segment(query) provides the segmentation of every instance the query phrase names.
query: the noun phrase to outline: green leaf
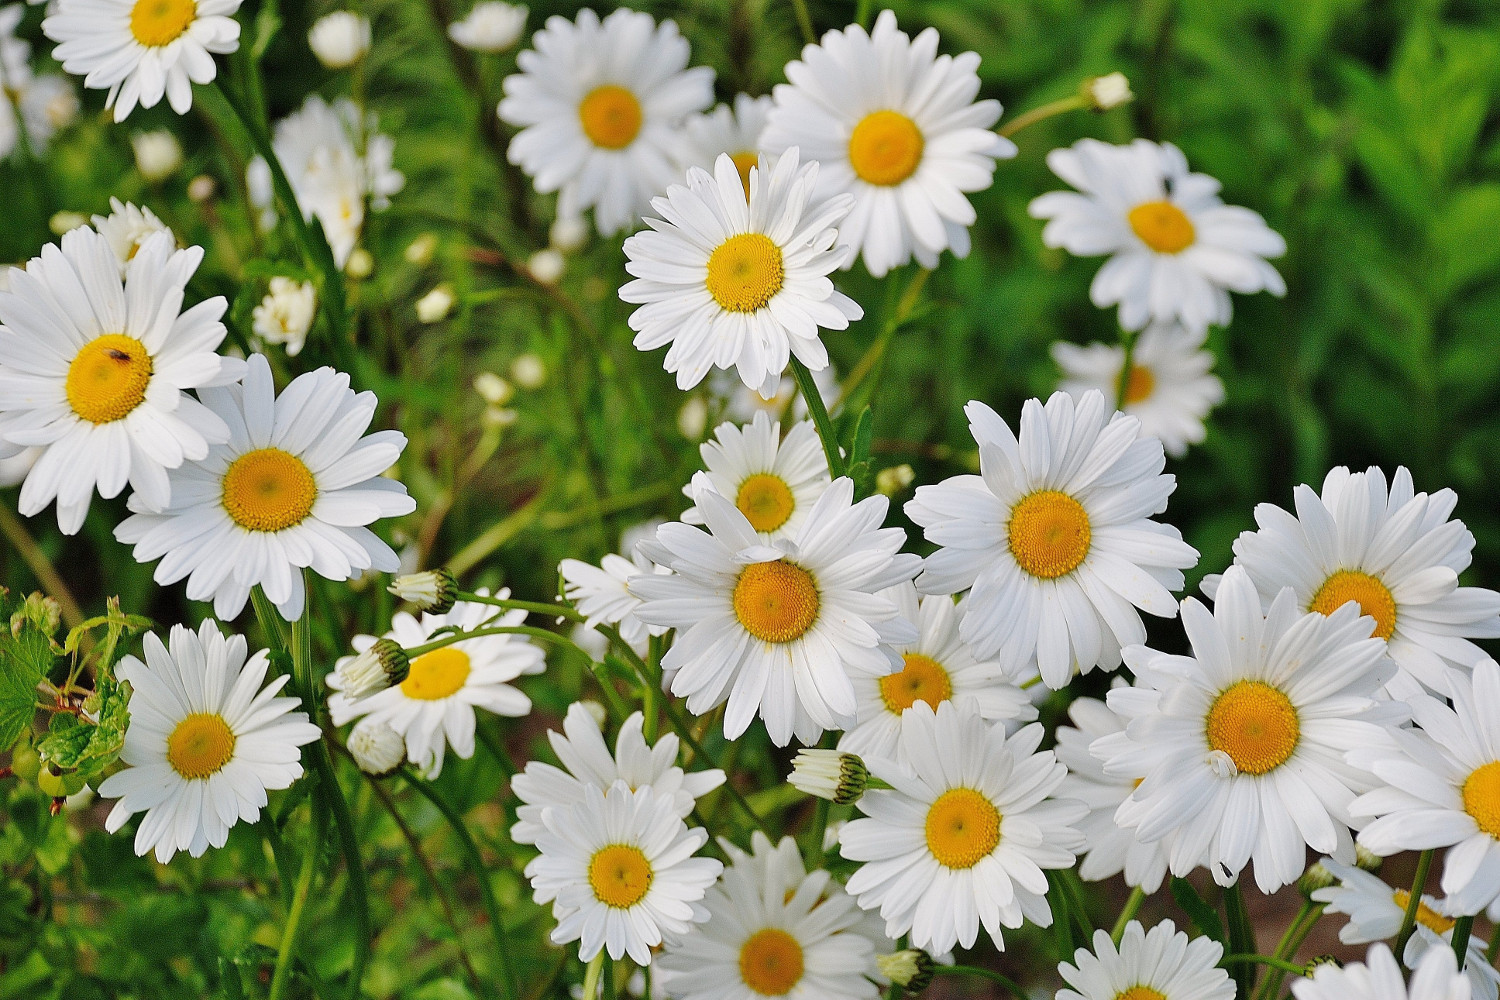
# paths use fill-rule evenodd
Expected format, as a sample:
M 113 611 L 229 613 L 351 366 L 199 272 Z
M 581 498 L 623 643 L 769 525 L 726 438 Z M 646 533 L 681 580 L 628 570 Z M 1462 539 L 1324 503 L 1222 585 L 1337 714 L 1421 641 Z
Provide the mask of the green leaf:
M 1205 902 L 1194 887 L 1185 879 L 1173 877 L 1170 884 L 1171 893 L 1178 906 L 1184 910 L 1198 932 L 1223 945 L 1227 942 L 1222 922 L 1216 910 Z
M 84 711 L 96 719 L 93 723 L 65 712 L 53 715 L 49 733 L 36 747 L 42 758 L 58 770 L 78 770 L 88 778 L 100 772 L 117 758 L 122 747 L 129 717 L 128 706 L 130 687 L 128 683 L 119 682 L 108 676 L 100 676 L 96 689 L 85 702 Z

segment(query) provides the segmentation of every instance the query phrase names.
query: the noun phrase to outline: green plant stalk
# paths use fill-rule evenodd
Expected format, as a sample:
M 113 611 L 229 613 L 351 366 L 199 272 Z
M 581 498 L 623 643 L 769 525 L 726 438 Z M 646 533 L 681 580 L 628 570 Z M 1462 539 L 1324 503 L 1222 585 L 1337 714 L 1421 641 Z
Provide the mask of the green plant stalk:
M 517 634 L 565 645 L 574 645 L 570 639 L 557 633 L 530 626 L 495 626 L 450 634 L 424 644 L 406 649 L 406 654 L 413 659 L 417 657 L 465 640 L 493 635 Z
M 895 335 L 910 316 L 920 299 L 921 293 L 932 272 L 925 268 L 920 268 L 910 281 L 878 337 L 843 381 L 842 389 L 845 400 L 853 400 L 855 390 L 873 371 L 883 359 Z
M 1080 93 L 1048 103 L 1021 114 L 997 130 L 1000 136 L 1010 138 L 1026 128 L 1049 118 L 1072 111 L 1085 109 L 1089 106 L 1087 101 Z
M 934 973 L 939 975 L 962 976 L 987 979 L 1000 985 L 1016 998 L 1023 998 L 1027 995 L 1016 982 L 1008 977 L 996 971 L 980 967 L 955 964 L 950 966 L 938 965 L 934 966 Z
M 1457 961 L 1458 972 L 1463 972 L 1466 962 L 1469 941 L 1472 933 L 1472 929 L 1475 919 L 1474 915 L 1467 915 L 1456 919 L 1452 934 L 1452 945 Z
M 1146 897 L 1146 892 L 1138 886 L 1133 888 L 1111 931 L 1111 939 L 1114 944 L 1118 945 L 1128 924 L 1138 913 Z
M 296 940 L 313 880 L 316 859 L 323 840 L 324 826 L 323 813 L 314 805 L 312 809 L 314 820 L 314 829 L 306 844 L 290 909 L 283 930 L 268 996 L 269 1000 L 281 1000 L 290 975 Z
M 1428 876 L 1435 854 L 1435 850 L 1430 849 L 1424 851 L 1419 855 L 1406 909 L 1393 949 L 1396 959 L 1403 969 L 1405 968 L 1404 955 L 1405 947 L 1415 928 L 1417 916 Z
M 1223 890 L 1223 900 L 1228 945 L 1227 950 L 1235 954 L 1257 954 L 1253 930 L 1246 909 L 1240 880 L 1237 881 Z M 1230 972 L 1237 985 L 1236 995 L 1243 998 L 1252 996 L 1255 985 L 1255 970 L 1253 965 L 1241 965 Z
M 5 504 L 0 504 L 0 531 L 15 549 L 41 585 L 44 591 L 58 602 L 65 623 L 69 629 L 75 628 L 85 620 L 79 606 L 65 583 L 46 554 L 30 535 L 21 521 Z
M 649 743 L 655 744 L 659 727 L 659 716 L 658 703 L 661 693 L 661 658 L 663 654 L 663 644 L 662 637 L 652 635 L 649 640 L 648 653 L 646 660 L 647 676 L 643 685 L 643 737 Z
M 806 0 L 792 0 L 798 25 L 804 41 L 808 45 L 816 44 L 816 37 Z
M 831 476 L 836 479 L 844 475 L 846 470 L 832 422 L 810 371 L 804 363 L 794 355 L 790 355 L 790 362 L 796 383 L 805 401 L 823 446 Z
M 1222 957 L 1220 965 L 1247 965 L 1258 964 L 1265 965 L 1283 972 L 1301 975 L 1305 972 L 1305 967 L 1276 957 L 1257 954 L 1233 954 Z
M 1122 337 L 1123 352 L 1122 367 L 1116 386 L 1115 403 L 1115 410 L 1122 410 L 1126 404 L 1134 362 L 1134 352 L 1138 336 L 1136 332 L 1123 332 Z
M 1271 957 L 1289 962 L 1294 958 L 1297 950 L 1315 925 L 1327 905 L 1304 899 L 1302 908 L 1284 933 Z M 1272 1000 L 1280 991 L 1284 976 L 1268 974 L 1263 980 L 1255 995 L 1257 1000 Z
M 605 955 L 602 948 L 587 965 L 583 987 L 583 997 L 587 1000 L 594 1000 L 598 995 L 598 988 Z
M 1486 954 L 1487 960 L 1494 964 L 1500 955 L 1500 925 L 1496 925 L 1491 937 Z
M 480 604 L 513 610 L 524 610 L 538 614 L 559 617 L 575 622 L 583 622 L 586 617 L 573 608 L 563 605 L 541 602 L 535 602 L 505 599 L 459 591 L 456 598 L 460 601 Z

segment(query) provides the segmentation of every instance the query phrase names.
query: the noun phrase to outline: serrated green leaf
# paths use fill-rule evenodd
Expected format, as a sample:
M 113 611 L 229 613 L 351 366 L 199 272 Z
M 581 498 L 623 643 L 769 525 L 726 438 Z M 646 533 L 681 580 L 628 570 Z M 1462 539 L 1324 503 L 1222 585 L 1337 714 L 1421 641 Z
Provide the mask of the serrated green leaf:
M 53 715 L 48 735 L 38 743 L 37 749 L 43 760 L 62 770 L 79 770 L 88 778 L 101 771 L 116 759 L 123 745 L 128 719 L 129 684 L 104 676 L 99 679 L 98 687 L 85 703 L 85 708 L 95 715 L 97 722 L 93 723 L 64 712 Z

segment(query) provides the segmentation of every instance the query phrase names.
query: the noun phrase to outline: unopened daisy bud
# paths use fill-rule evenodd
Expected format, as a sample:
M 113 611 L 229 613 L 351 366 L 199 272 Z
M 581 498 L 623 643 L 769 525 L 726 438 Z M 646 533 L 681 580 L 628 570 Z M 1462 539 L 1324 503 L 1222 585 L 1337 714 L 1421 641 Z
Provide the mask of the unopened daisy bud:
M 545 364 L 537 354 L 528 352 L 518 356 L 511 362 L 510 373 L 515 383 L 526 389 L 535 389 L 541 387 L 545 383 L 547 375 Z
M 1093 110 L 1102 112 L 1118 107 L 1132 100 L 1134 96 L 1126 76 L 1118 71 L 1103 76 L 1087 78 L 1081 85 L 1080 92 Z
M 462 47 L 474 51 L 488 53 L 502 52 L 514 45 L 524 30 L 528 11 L 527 7 L 511 5 L 500 0 L 480 0 L 466 17 L 448 27 L 449 38 Z
M 560 216 L 552 224 L 549 230 L 549 239 L 552 246 L 565 253 L 574 251 L 582 247 L 587 240 L 589 231 L 587 223 L 580 216 Z
M 283 344 L 289 357 L 296 357 L 303 348 L 316 314 L 317 299 L 315 286 L 310 282 L 301 282 L 285 276 L 276 276 L 270 280 L 267 294 L 252 311 L 252 329 L 266 344 Z
M 404 739 L 389 724 L 373 716 L 366 716 L 355 725 L 348 737 L 347 748 L 361 770 L 370 775 L 379 777 L 392 773 L 403 761 L 406 751 Z
M 404 601 L 414 604 L 418 609 L 436 614 L 446 614 L 457 601 L 458 585 L 453 573 L 445 567 L 433 570 L 398 576 L 388 588 L 389 592 Z
M 877 955 L 875 960 L 878 971 L 894 984 L 913 994 L 921 992 L 930 984 L 934 974 L 935 964 L 932 958 L 926 951 L 918 949 L 906 949 L 889 954 Z
M 1331 886 L 1337 881 L 1333 875 L 1320 861 L 1310 866 L 1298 880 L 1297 885 L 1299 892 L 1306 898 L 1310 899 L 1316 890 Z
M 514 390 L 510 383 L 500 376 L 492 372 L 482 372 L 474 379 L 473 386 L 477 394 L 488 404 L 494 406 L 502 406 L 512 398 Z
M 879 470 L 876 476 L 876 488 L 882 495 L 893 496 L 908 487 L 914 479 L 914 471 L 911 465 L 904 464 Z
M 199 174 L 191 179 L 187 186 L 186 192 L 190 200 L 196 203 L 203 203 L 208 201 L 216 194 L 217 184 L 214 178 L 207 174 Z
M 1356 864 L 1360 869 L 1371 872 L 1376 872 L 1381 868 L 1384 859 L 1357 842 L 1355 846 Z
M 54 234 L 60 236 L 80 227 L 88 224 L 89 220 L 83 213 L 67 210 L 55 212 L 49 221 L 49 227 Z
M 441 283 L 416 302 L 415 307 L 419 321 L 425 324 L 433 324 L 441 321 L 449 315 L 456 300 L 451 288 Z
M 430 262 L 436 250 L 438 242 L 436 236 L 431 233 L 423 233 L 414 239 L 406 248 L 403 255 L 406 261 L 418 266 L 423 266 Z
M 807 794 L 827 799 L 841 805 L 852 803 L 861 797 L 869 782 L 869 772 L 861 758 L 853 754 L 821 749 L 802 749 L 793 760 L 793 771 L 789 778 L 790 784 Z
M 562 253 L 556 249 L 550 247 L 532 254 L 527 263 L 527 268 L 533 278 L 541 284 L 548 285 L 556 283 L 561 277 L 565 269 L 565 259 Z
M 410 662 L 405 650 L 396 642 L 387 638 L 380 638 L 370 648 L 336 667 L 340 690 L 352 701 L 357 701 L 405 680 L 409 672 Z
M 167 179 L 180 168 L 183 158 L 182 148 L 172 133 L 166 130 L 155 130 L 132 135 L 131 140 L 138 170 L 147 181 L 157 183 Z
M 690 441 L 698 441 L 705 433 L 708 417 L 708 403 L 702 396 L 691 396 L 680 408 L 677 415 L 677 426 L 683 437 Z
M 1332 954 L 1324 954 L 1315 957 L 1307 963 L 1303 975 L 1308 978 L 1312 978 L 1319 967 L 1330 966 L 1336 968 L 1343 968 L 1343 962 Z
M 356 248 L 350 255 L 345 266 L 345 272 L 350 278 L 361 279 L 368 278 L 373 271 L 374 263 L 373 256 L 363 248 Z
M 331 69 L 341 69 L 352 65 L 360 60 L 369 50 L 371 43 L 371 25 L 367 19 L 350 11 L 336 11 L 315 21 L 308 34 L 309 47 L 324 66 Z

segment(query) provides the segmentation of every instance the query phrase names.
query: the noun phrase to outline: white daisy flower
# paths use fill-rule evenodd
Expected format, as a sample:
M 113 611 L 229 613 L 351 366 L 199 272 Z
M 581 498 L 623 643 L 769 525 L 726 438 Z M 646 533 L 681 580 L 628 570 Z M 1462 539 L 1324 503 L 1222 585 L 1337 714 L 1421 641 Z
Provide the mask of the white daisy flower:
M 1296 1000 L 1468 1000 L 1472 997 L 1469 981 L 1457 971 L 1456 957 L 1450 948 L 1429 949 L 1414 972 L 1409 987 L 1389 948 L 1383 943 L 1372 945 L 1366 963 L 1351 963 L 1343 966 L 1319 965 L 1310 977 L 1293 981 L 1291 988 Z
M 1178 321 L 1191 331 L 1230 322 L 1232 307 L 1228 292 L 1285 294 L 1285 285 L 1279 273 L 1264 259 L 1282 256 L 1286 243 L 1255 211 L 1222 203 L 1219 182 L 1208 175 L 1189 172 L 1186 159 L 1177 146 L 1136 139 L 1128 146 L 1116 146 L 1084 138 L 1070 148 L 1053 150 L 1046 159 L 1055 174 L 1078 190 L 1050 192 L 1031 201 L 1030 215 L 1049 220 L 1041 235 L 1045 244 L 1081 256 L 1112 255 L 1093 279 L 1090 295 L 1100 309 L 1119 304 L 1119 323 L 1127 330 L 1141 329 L 1148 321 Z
M 712 172 L 720 155 L 728 155 L 740 176 L 745 194 L 749 198 L 751 169 L 759 164 L 760 142 L 773 101 L 769 96 L 754 97 L 742 93 L 735 96 L 733 107 L 722 103 L 711 111 L 691 116 L 684 122 L 681 147 L 679 153 L 681 170 L 695 166 Z
M 1122 736 L 1126 725 L 1104 702 L 1091 698 L 1077 698 L 1067 709 L 1074 726 L 1059 726 L 1056 730 L 1056 757 L 1068 767 L 1068 774 L 1059 788 L 1059 796 L 1082 801 L 1090 811 L 1077 825 L 1087 839 L 1088 849 L 1078 868 L 1079 878 L 1090 881 L 1102 880 L 1123 872 L 1126 884 L 1154 894 L 1162 885 L 1168 866 L 1167 844 L 1162 841 L 1143 843 L 1133 828 L 1119 825 L 1115 820 L 1116 810 L 1140 785 L 1140 777 L 1117 777 L 1107 773 L 1102 763 L 1091 754 L 1090 745 L 1105 736 Z
M 831 482 L 824 453 L 814 425 L 809 421 L 796 422 L 782 439 L 780 423 L 759 412 L 746 427 L 727 422 L 716 428 L 714 439 L 699 446 L 706 471 L 698 473 L 682 492 L 696 503 L 685 511 L 680 519 L 691 524 L 704 523 L 696 505 L 697 494 L 709 490 L 731 500 L 766 542 L 779 535 L 795 537 L 810 510 Z
M 407 439 L 394 429 L 365 434 L 377 406 L 373 392 L 353 393 L 347 376 L 325 367 L 298 377 L 277 397 L 266 358 L 253 354 L 243 384 L 199 391 L 209 416 L 229 426 L 228 440 L 170 473 L 170 502 L 159 512 L 150 511 L 138 488 L 128 504 L 134 513 L 115 529 L 116 539 L 135 546 L 134 557 L 142 564 L 162 557 L 153 579 L 165 586 L 187 577 L 187 598 L 214 601 L 217 615 L 227 620 L 239 615 L 252 587 L 258 584 L 288 622 L 301 617 L 305 596 L 301 568 L 309 568 L 329 580 L 349 580 L 368 570 L 395 572 L 400 566 L 395 552 L 364 525 L 412 512 L 416 505 L 399 482 L 380 476 L 398 460 Z
M 151 109 L 165 96 L 174 112 L 185 115 L 192 105 L 191 84 L 209 84 L 217 76 L 213 55 L 234 53 L 239 47 L 240 25 L 235 19 L 241 0 L 55 0 L 52 12 L 42 23 L 43 32 L 58 44 L 52 53 L 67 72 L 83 76 L 85 88 L 109 90 L 105 106 L 114 108 L 114 120 L 121 123 L 137 105 Z
M 0 441 L 0 488 L 8 488 L 22 483 L 43 450 L 35 448 L 19 448 Z
M 653 746 L 646 743 L 643 734 L 643 715 L 636 711 L 621 726 L 612 755 L 597 721 L 584 703 L 574 702 L 567 711 L 562 732 L 548 731 L 549 741 L 563 768 L 534 760 L 512 779 L 512 789 L 523 804 L 517 808 L 518 820 L 511 829 L 511 840 L 524 844 L 536 843 L 544 828 L 541 815 L 549 808 L 567 808 L 583 800 L 586 785 L 605 790 L 621 780 L 632 790 L 650 785 L 661 799 L 670 803 L 677 816 L 685 819 L 691 812 L 696 800 L 724 783 L 725 773 L 717 768 L 687 773 L 677 765 L 679 741 L 675 733 L 664 733 Z
M 648 626 L 634 614 L 642 600 L 630 592 L 628 584 L 635 577 L 642 574 L 664 574 L 670 571 L 652 563 L 638 548 L 632 547 L 630 559 L 617 554 L 607 554 L 598 567 L 575 559 L 564 559 L 559 564 L 559 572 L 564 582 L 564 595 L 586 619 L 583 626 L 591 630 L 602 624 L 616 625 L 623 640 L 639 653 L 646 648 L 649 636 L 665 634 L 668 629 L 660 626 Z
M 860 253 L 869 272 L 877 278 L 915 258 L 922 267 L 933 268 L 944 249 L 965 258 L 971 245 L 968 230 L 977 216 L 966 195 L 991 186 L 996 159 L 1015 156 L 1014 144 L 990 131 L 1002 112 L 998 100 L 974 101 L 980 87 L 978 54 L 938 55 L 938 33 L 929 27 L 913 39 L 897 29 L 895 13 L 883 10 L 869 35 L 858 25 L 824 34 L 821 45 L 809 45 L 785 68 L 789 83 L 778 85 L 760 148 L 769 155 L 800 146 L 803 155 L 822 164 L 817 197 L 853 194 L 854 206 L 840 230 L 840 240 Z
M 1112 689 L 1107 705 L 1126 722 L 1125 732 L 1099 738 L 1091 748 L 1110 776 L 1143 782 L 1119 807 L 1115 819 L 1147 844 L 1175 834 L 1168 845 L 1171 872 L 1181 877 L 1202 864 L 1221 886 L 1232 884 L 1253 858 L 1257 887 L 1268 894 L 1301 876 L 1306 847 L 1348 862 L 1354 861 L 1351 803 L 1371 785 L 1368 775 L 1343 761 L 1350 748 L 1382 741 L 1388 723 L 1401 720 L 1392 703 L 1377 701 L 1379 687 L 1390 674 L 1380 641 L 1368 637 L 1370 623 L 1349 606 L 1327 616 L 1303 613 L 1289 590 L 1282 590 L 1263 617 L 1258 593 L 1243 568 L 1233 567 L 1225 574 L 1212 614 L 1195 598 L 1182 601 L 1182 619 L 1194 656 L 1165 655 L 1142 645 L 1126 649 L 1126 663 L 1137 676 L 1137 686 Z
M 690 712 L 700 716 L 728 701 L 723 723 L 726 738 L 738 738 L 758 713 L 776 746 L 785 746 L 795 734 L 804 744 L 813 745 L 825 730 L 852 726 L 857 704 L 852 675 L 881 676 L 900 668 L 901 661 L 889 644 L 916 641 L 916 628 L 900 618 L 896 603 L 877 592 L 912 578 L 921 564 L 918 556 L 899 553 L 905 537 L 901 528 L 881 528 L 888 507 L 884 496 L 853 502 L 853 481 L 840 477 L 816 502 L 797 535 L 766 543 L 732 502 L 710 491 L 699 495 L 698 506 L 709 530 L 678 523 L 662 525 L 650 557 L 673 570 L 672 576 L 635 576 L 628 586 L 644 602 L 635 613 L 644 622 L 678 629 L 678 635 L 661 662 L 673 695 L 686 698 Z
M 475 747 L 476 707 L 502 716 L 523 717 L 532 710 L 530 698 L 510 684 L 520 676 L 540 674 L 545 670 L 545 653 L 521 634 L 496 634 L 461 640 L 412 658 L 405 680 L 357 700 L 343 693 L 339 667 L 353 662 L 355 656 L 341 657 L 325 680 L 335 691 L 327 703 L 333 723 L 340 726 L 360 717 L 384 722 L 405 739 L 407 760 L 429 777 L 439 776 L 448 747 L 462 760 L 472 757 Z M 461 601 L 445 614 L 423 613 L 420 618 L 398 611 L 386 636 L 408 650 L 433 640 L 441 630 L 455 628 L 465 632 L 485 627 L 511 627 L 523 624 L 528 613 L 523 610 L 502 611 L 490 605 Z M 358 655 L 376 644 L 376 636 L 358 635 L 351 644 Z M 502 589 L 496 596 L 505 600 L 511 592 Z M 483 588 L 475 593 L 488 596 Z
M 1008 680 L 999 661 L 977 661 L 959 637 L 964 608 L 948 595 L 919 596 L 914 584 L 905 582 L 878 594 L 896 603 L 900 618 L 916 625 L 920 633 L 916 642 L 892 646 L 904 665 L 899 672 L 879 677 L 860 675 L 853 677 L 857 699 L 856 725 L 841 736 L 837 749 L 865 757 L 897 757 L 902 714 L 919 700 L 934 708 L 946 701 L 972 701 L 988 723 L 1011 723 L 1034 720 L 1038 714 L 1027 693 Z
M 1236 986 L 1219 964 L 1224 946 L 1206 937 L 1192 938 L 1177 930 L 1172 920 L 1165 920 L 1146 932 L 1139 921 L 1129 921 L 1117 949 L 1106 930 L 1096 930 L 1093 937 L 1094 952 L 1079 947 L 1074 954 L 1074 964 L 1061 961 L 1057 970 L 1070 987 L 1057 991 L 1056 1000 L 1234 1000 Z
M 263 686 L 270 660 L 264 649 L 248 658 L 245 637 L 222 635 L 216 622 L 209 618 L 196 633 L 182 625 L 172 627 L 167 647 L 151 632 L 143 637 L 145 661 L 126 655 L 115 668 L 118 677 L 130 684 L 129 719 L 121 759 L 129 767 L 106 778 L 99 788 L 100 796 L 119 799 L 105 822 L 110 833 L 118 831 L 135 812 L 146 812 L 135 836 L 135 852 L 142 856 L 154 848 L 157 859 L 164 864 L 180 849 L 200 857 L 208 847 L 223 847 L 230 827 L 240 820 L 255 823 L 267 801 L 267 791 L 287 788 L 303 774 L 299 747 L 320 738 L 320 731 L 301 710 L 298 698 L 277 696 L 291 677 L 282 674 Z
M 939 549 L 927 558 L 917 588 L 927 594 L 955 593 L 972 587 L 960 633 L 977 658 L 997 657 L 1015 673 L 1035 659 L 1047 687 L 1061 689 L 1077 671 L 1119 666 L 1120 648 L 1146 640 L 1138 609 L 1167 618 L 1177 614 L 1172 592 L 1184 587 L 1182 570 L 1196 565 L 1198 554 L 1173 527 L 1150 520 L 1164 511 L 1176 477 L 1161 474 L 1165 460 L 1159 440 L 1140 437 L 1137 419 L 1115 412 L 1100 392 L 1086 393 L 1079 402 L 1059 391 L 1045 403 L 1029 399 L 1022 410 L 1019 439 L 991 408 L 975 400 L 966 406 L 971 432 L 979 445 L 981 474 L 960 476 L 919 488 L 904 509 Z
M 1455 915 L 1475 915 L 1500 903 L 1500 718 L 1494 707 L 1500 704 L 1500 665 L 1485 659 L 1474 670 L 1472 678 L 1456 673 L 1451 680 L 1452 707 L 1426 694 L 1415 694 L 1407 700 L 1419 729 L 1390 731 L 1389 740 L 1359 749 L 1349 760 L 1371 772 L 1381 784 L 1352 804 L 1353 815 L 1376 818 L 1360 831 L 1360 843 L 1380 857 L 1406 850 L 1447 848 L 1442 883 L 1447 911 Z
M 32 517 L 56 498 L 59 528 L 67 535 L 79 531 L 95 490 L 106 499 L 119 495 L 128 481 L 143 507 L 159 509 L 169 503 L 168 470 L 203 458 L 230 435 L 224 420 L 182 390 L 230 384 L 243 376 L 244 362 L 214 354 L 224 338 L 225 299 L 219 295 L 182 311 L 184 289 L 204 255 L 200 247 L 176 251 L 170 234 L 154 234 L 140 248 L 122 281 L 115 254 L 104 236 L 84 226 L 64 234 L 60 246 L 48 244 L 24 269 L 11 270 L 9 290 L 0 294 L 0 438 L 15 446 L 45 447 L 20 491 L 19 512 Z
M 311 282 L 304 282 L 284 276 L 275 276 L 270 279 L 267 293 L 252 311 L 252 330 L 265 344 L 284 344 L 288 357 L 296 357 L 301 351 L 316 315 L 316 286 Z
M 349 67 L 360 60 L 369 50 L 372 40 L 372 28 L 369 20 L 361 15 L 345 9 L 326 14 L 315 21 L 308 33 L 308 44 L 316 57 L 326 68 L 337 69 Z
M 872 758 L 870 771 L 893 786 L 892 790 L 868 790 L 856 803 L 866 817 L 849 822 L 839 833 L 840 851 L 844 858 L 863 863 L 846 885 L 864 909 L 879 909 L 891 939 L 909 933 L 911 944 L 937 954 L 958 945 L 973 947 L 981 925 L 1003 951 L 1002 927 L 1019 928 L 1024 919 L 1044 928 L 1052 923 L 1044 869 L 1070 869 L 1085 840 L 1073 826 L 1087 811 L 1080 802 L 1050 799 L 1067 772 L 1050 751 L 1036 752 L 1044 729 L 1035 723 L 1007 738 L 1003 727 L 985 722 L 974 703 L 946 701 L 934 708 L 919 701 L 903 714 L 899 743 L 900 762 Z
M 553 902 L 553 917 L 559 921 L 549 937 L 558 945 L 580 940 L 580 961 L 588 962 L 603 949 L 616 961 L 628 954 L 639 966 L 651 962 L 651 948 L 661 944 L 665 935 L 680 935 L 709 915 L 699 902 L 724 868 L 718 860 L 691 856 L 705 844 L 709 835 L 701 828 L 689 829 L 675 811 L 673 800 L 646 786 L 632 790 L 621 780 L 606 790 L 586 784 L 580 803 L 544 811 L 537 845 L 542 853 L 525 867 L 537 903 Z
M 792 353 L 813 372 L 828 367 L 828 354 L 819 336 L 820 328 L 841 330 L 863 315 L 861 307 L 835 288 L 827 276 L 848 258 L 849 248 L 835 245 L 837 225 L 852 201 L 844 194 L 815 205 L 809 203 L 819 166 L 812 162 L 801 164 L 795 148 L 752 172 L 748 204 L 736 169 L 727 154 L 719 158 L 713 175 L 690 167 L 686 185 L 673 185 L 650 203 L 661 218 L 648 220 L 649 229 L 625 240 L 626 270 L 635 277 L 619 290 L 623 302 L 644 304 L 629 317 L 637 348 L 646 352 L 671 343 L 664 362 L 682 390 L 696 386 L 712 368 L 736 368 L 743 383 L 768 398 L 775 392 Z
M 1394 889 L 1372 873 L 1325 858 L 1322 863 L 1341 883 L 1312 891 L 1312 900 L 1326 904 L 1327 912 L 1347 915 L 1350 919 L 1339 931 L 1340 942 L 1353 945 L 1393 939 L 1399 934 L 1411 896 L 1407 889 Z M 1443 905 L 1432 897 L 1424 895 L 1418 904 L 1415 929 L 1406 946 L 1403 962 L 1409 968 L 1417 968 L 1424 953 L 1434 947 L 1451 949 L 1455 919 L 1442 913 Z M 1500 992 L 1500 972 L 1487 960 L 1485 942 L 1476 935 L 1468 941 L 1464 971 L 1476 1000 L 1494 1000 Z
M 664 991 L 681 1000 L 755 1000 L 783 996 L 793 1000 L 879 1000 L 881 989 L 874 981 L 876 951 L 890 946 L 884 935 L 866 936 L 870 921 L 841 886 L 824 870 L 807 871 L 794 840 L 786 836 L 774 848 L 766 835 L 757 830 L 752 836 L 752 853 L 727 846 L 733 862 L 702 900 L 710 918 L 668 946 L 658 961 Z
M 533 38 L 533 46 L 516 57 L 520 72 L 506 77 L 498 115 L 520 131 L 510 143 L 508 158 L 531 177 L 538 193 L 563 192 L 558 215 L 572 217 L 592 207 L 599 232 L 606 237 L 630 226 L 677 175 L 678 129 L 684 117 L 712 104 L 713 70 L 704 66 L 687 69 L 689 46 L 671 19 L 658 24 L 647 14 L 619 8 L 603 19 L 586 8 L 572 22 L 554 15 Z
M 54 135 L 77 120 L 80 110 L 80 102 L 72 81 L 55 73 L 36 76 L 20 91 L 19 102 L 20 118 L 26 129 L 34 154 L 41 155 L 45 152 Z
M 1207 329 L 1193 333 L 1173 323 L 1154 323 L 1141 332 L 1132 353 L 1132 363 L 1125 390 L 1122 411 L 1140 420 L 1140 434 L 1161 439 L 1168 455 L 1182 457 L 1190 445 L 1201 443 L 1206 435 L 1204 421 L 1210 411 L 1225 400 L 1223 381 L 1210 373 L 1215 357 L 1203 348 Z M 1059 341 L 1053 344 L 1050 353 L 1064 373 L 1058 388 L 1079 398 L 1089 390 L 1099 390 L 1108 399 L 1116 399 L 1125 352 L 1122 346 L 1097 343 L 1081 346 Z
M 1416 494 L 1409 470 L 1398 468 L 1388 490 L 1384 473 L 1377 466 L 1356 474 L 1341 466 L 1327 473 L 1320 496 L 1305 484 L 1294 490 L 1296 516 L 1272 504 L 1258 504 L 1254 514 L 1260 530 L 1242 533 L 1234 544 L 1235 562 L 1244 566 L 1267 602 L 1280 588 L 1291 587 L 1303 609 L 1328 613 L 1350 600 L 1375 621 L 1374 634 L 1387 642 L 1389 655 L 1402 670 L 1390 693 L 1403 699 L 1426 688 L 1446 695 L 1453 677 L 1465 673 L 1486 654 L 1470 639 L 1500 637 L 1500 593 L 1484 588 L 1458 586 L 1458 575 L 1470 566 L 1475 539 L 1460 520 L 1450 518 L 1458 499 L 1452 489 Z M 1205 578 L 1204 591 L 1212 595 L 1217 577 Z
M 506 51 L 514 45 L 523 33 L 528 13 L 527 6 L 507 4 L 501 0 L 482 0 L 474 5 L 467 17 L 448 25 L 448 35 L 458 45 L 469 50 L 491 54 Z
M 148 207 L 121 202 L 118 198 L 110 197 L 111 214 L 107 216 L 93 215 L 92 220 L 94 227 L 107 241 L 118 259 L 121 278 L 126 275 L 130 262 L 140 250 L 145 241 L 157 232 L 164 232 L 172 237 L 172 245 L 176 246 L 176 240 L 170 228 Z

